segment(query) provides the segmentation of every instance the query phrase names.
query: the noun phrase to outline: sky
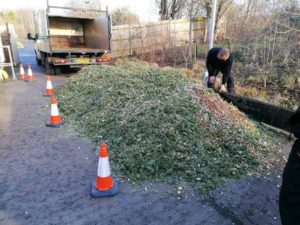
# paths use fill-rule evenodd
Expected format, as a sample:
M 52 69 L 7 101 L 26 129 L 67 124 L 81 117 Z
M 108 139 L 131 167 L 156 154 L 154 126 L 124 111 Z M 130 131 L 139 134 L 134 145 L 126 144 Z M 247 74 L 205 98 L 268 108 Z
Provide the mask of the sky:
M 133 12 L 137 14 L 140 18 L 142 22 L 150 22 L 158 20 L 158 10 L 155 6 L 155 0 L 100 0 L 101 5 L 102 9 L 105 9 L 107 5 L 110 12 L 117 8 L 123 7 L 127 7 Z M 0 10 L 4 9 L 27 8 L 46 8 L 46 0 L 24 0 L 26 1 L 18 0 L 9 0 L 0 4 Z M 68 2 L 68 0 L 48 0 L 52 4 L 58 4 L 62 5 L 63 2 Z M 89 0 L 84 0 L 87 1 Z
M 107 5 L 109 10 L 112 10 L 119 7 L 127 7 L 133 12 L 139 15 L 140 19 L 145 22 L 153 21 L 157 21 L 158 19 L 158 11 L 159 11 L 155 6 L 155 0 L 101 0 L 102 5 Z

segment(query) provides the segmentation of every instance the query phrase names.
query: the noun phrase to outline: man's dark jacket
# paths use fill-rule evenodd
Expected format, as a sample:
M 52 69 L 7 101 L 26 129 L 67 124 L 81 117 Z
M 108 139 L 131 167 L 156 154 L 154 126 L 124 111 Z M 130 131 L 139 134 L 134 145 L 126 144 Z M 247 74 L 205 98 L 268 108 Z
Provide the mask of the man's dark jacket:
M 300 106 L 295 114 L 290 118 L 290 124 L 292 128 L 292 132 L 297 139 L 294 144 L 291 151 L 286 165 L 284 171 L 283 176 L 283 180 L 280 192 L 279 204 L 281 220 L 283 225 L 300 225 L 300 139 L 299 141 L 300 135 Z
M 227 82 L 228 80 L 231 72 L 233 61 L 233 57 L 231 52 L 229 57 L 226 61 L 220 60 L 217 57 L 219 51 L 223 48 L 217 47 L 209 50 L 208 53 L 206 63 L 207 71 L 208 69 L 209 76 L 216 76 L 217 74 L 217 72 L 221 71 L 223 75 L 222 80 L 222 84 L 228 83 Z

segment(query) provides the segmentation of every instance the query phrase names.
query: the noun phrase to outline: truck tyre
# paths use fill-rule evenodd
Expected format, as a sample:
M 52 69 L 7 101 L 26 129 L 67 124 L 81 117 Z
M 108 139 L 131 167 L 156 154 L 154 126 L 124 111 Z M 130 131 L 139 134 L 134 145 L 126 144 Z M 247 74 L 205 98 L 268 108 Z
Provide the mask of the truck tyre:
M 56 76 L 57 75 L 61 74 L 61 68 L 62 70 L 61 66 L 56 66 L 55 68 L 54 66 L 55 72 Z
M 36 58 L 37 65 L 41 65 L 42 64 L 42 60 L 37 57 Z
M 54 65 L 49 63 L 47 59 L 46 60 L 46 74 L 51 75 L 55 75 L 55 70 Z
M 47 57 L 46 56 L 42 51 L 41 56 L 41 61 L 42 65 L 46 66 L 46 61 Z

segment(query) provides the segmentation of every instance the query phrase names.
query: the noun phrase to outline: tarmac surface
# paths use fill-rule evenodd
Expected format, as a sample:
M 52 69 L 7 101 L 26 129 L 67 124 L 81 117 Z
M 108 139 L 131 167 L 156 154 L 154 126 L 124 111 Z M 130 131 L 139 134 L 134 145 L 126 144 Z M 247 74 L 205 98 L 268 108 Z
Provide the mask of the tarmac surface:
M 93 150 L 92 144 L 88 140 L 79 137 L 70 125 L 66 124 L 61 128 L 49 128 L 44 125 L 50 118 L 50 98 L 43 96 L 46 85 L 45 69 L 36 65 L 35 58 L 32 44 L 20 49 L 20 59 L 27 72 L 27 63 L 32 66 L 35 82 L 25 82 L 20 80 L 0 82 L 0 225 L 114 225 L 169 225 L 173 224 L 184 225 L 281 225 L 278 209 L 278 195 L 281 182 L 281 170 L 260 178 L 251 177 L 240 180 L 231 180 L 221 188 L 210 193 L 204 197 L 200 197 L 189 191 L 178 194 L 176 189 L 167 183 L 147 183 L 139 185 L 125 181 L 120 183 L 119 193 L 115 197 L 97 199 L 90 197 L 89 193 L 91 180 L 96 177 L 98 160 L 98 156 Z M 68 79 L 66 75 L 51 76 L 54 88 Z M 19 74 L 18 67 L 15 74 Z

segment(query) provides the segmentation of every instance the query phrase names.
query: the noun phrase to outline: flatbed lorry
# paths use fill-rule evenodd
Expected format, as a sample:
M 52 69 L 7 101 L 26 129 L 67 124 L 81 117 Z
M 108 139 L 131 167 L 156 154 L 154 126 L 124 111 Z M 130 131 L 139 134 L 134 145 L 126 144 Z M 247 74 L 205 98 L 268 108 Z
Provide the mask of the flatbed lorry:
M 32 39 L 36 41 L 35 47 L 36 59 L 38 65 L 44 65 L 46 68 L 46 73 L 51 75 L 60 73 L 63 67 L 80 68 L 85 65 L 96 64 L 100 64 L 107 60 L 110 57 L 108 55 L 111 49 L 111 21 L 107 9 L 104 11 L 96 9 L 75 8 L 71 7 L 51 6 L 47 3 L 47 10 L 41 10 L 35 13 L 34 20 L 36 33 L 34 37 L 28 32 L 28 39 Z

